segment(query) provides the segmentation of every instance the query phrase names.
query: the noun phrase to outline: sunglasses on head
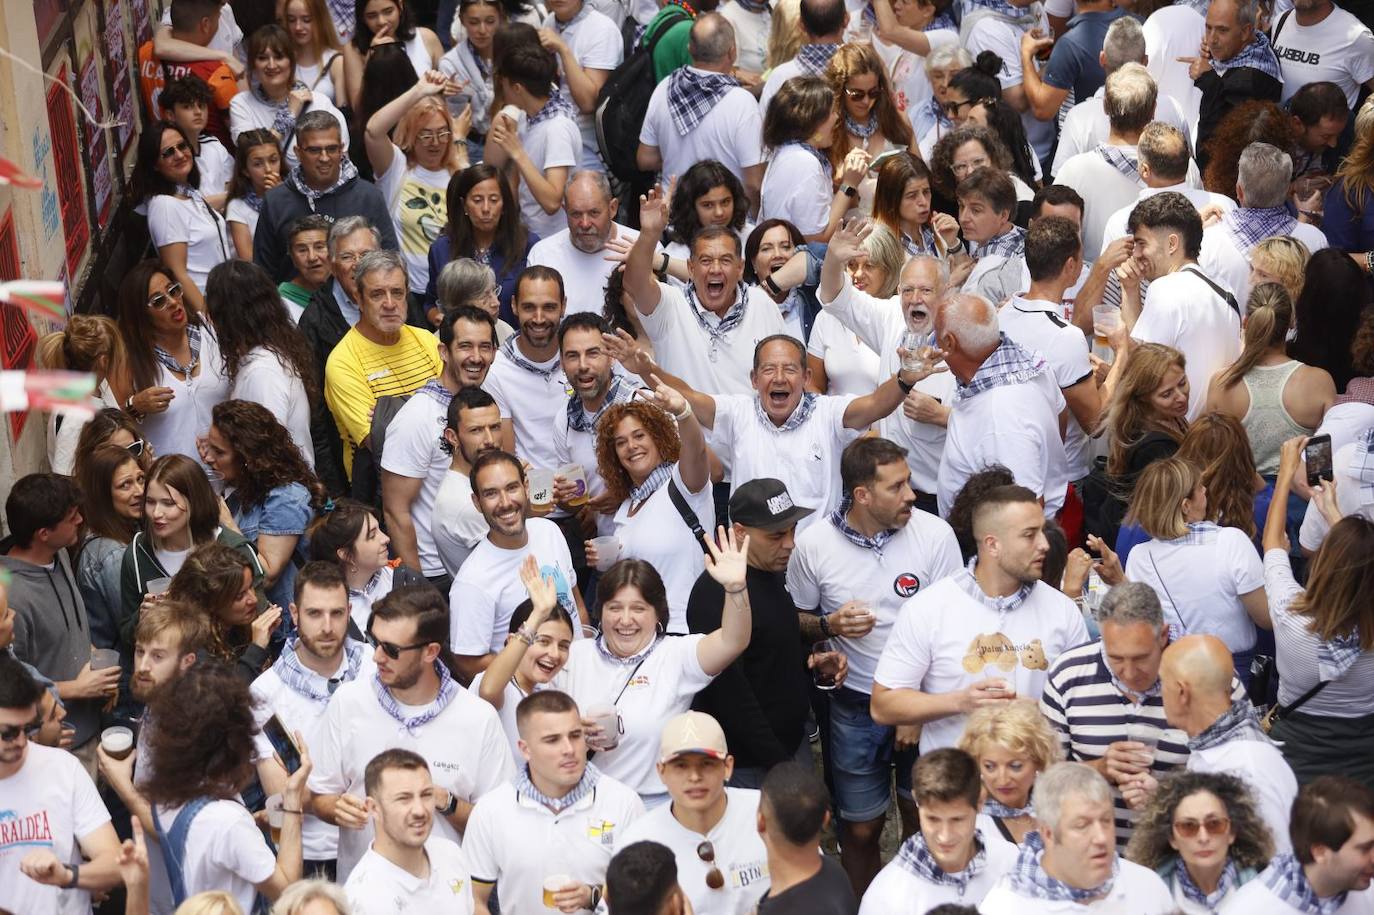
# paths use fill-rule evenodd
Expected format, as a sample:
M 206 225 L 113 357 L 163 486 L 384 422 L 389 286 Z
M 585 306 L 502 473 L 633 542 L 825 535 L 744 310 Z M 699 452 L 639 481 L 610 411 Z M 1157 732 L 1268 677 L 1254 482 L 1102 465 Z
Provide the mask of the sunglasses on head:
M 430 643 L 421 643 L 405 646 L 400 646 L 393 643 L 377 639 L 373 633 L 369 631 L 366 635 L 367 642 L 374 647 L 382 650 L 386 656 L 393 660 L 398 660 L 401 654 L 408 651 L 423 649 Z
M 1201 821 L 1190 819 L 1177 820 L 1173 824 L 1173 829 L 1179 836 L 1190 839 L 1197 836 L 1200 830 L 1204 830 L 1208 834 L 1212 836 L 1218 836 L 1226 834 L 1231 829 L 1231 822 L 1228 817 L 1208 816 Z
M 703 841 L 696 847 L 696 853 L 700 860 L 710 866 L 705 879 L 709 889 L 720 889 L 724 887 L 725 881 L 723 873 L 716 864 L 713 844 L 709 841 Z
M 25 725 L 12 725 L 0 729 L 0 743 L 13 743 L 17 742 L 21 733 L 28 738 L 36 737 L 41 728 L 41 724 L 36 722 Z
M 137 439 L 125 446 L 125 449 L 132 455 L 136 457 L 140 456 L 144 453 L 145 442 L 141 439 Z

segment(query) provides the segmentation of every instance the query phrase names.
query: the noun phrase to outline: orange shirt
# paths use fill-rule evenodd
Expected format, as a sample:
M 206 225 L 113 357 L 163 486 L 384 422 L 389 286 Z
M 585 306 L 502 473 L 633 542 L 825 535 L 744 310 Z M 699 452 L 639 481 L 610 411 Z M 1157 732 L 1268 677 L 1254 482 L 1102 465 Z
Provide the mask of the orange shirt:
M 156 100 L 166 82 L 190 74 L 200 76 L 210 86 L 213 103 L 209 110 L 206 130 L 218 138 L 232 154 L 234 147 L 230 139 L 228 116 L 229 104 L 240 89 L 231 70 L 219 59 L 210 59 L 191 62 L 163 61 L 155 56 L 151 40 L 139 48 L 138 59 L 140 87 L 149 111 L 155 116 L 170 118 L 171 112 L 164 112 Z

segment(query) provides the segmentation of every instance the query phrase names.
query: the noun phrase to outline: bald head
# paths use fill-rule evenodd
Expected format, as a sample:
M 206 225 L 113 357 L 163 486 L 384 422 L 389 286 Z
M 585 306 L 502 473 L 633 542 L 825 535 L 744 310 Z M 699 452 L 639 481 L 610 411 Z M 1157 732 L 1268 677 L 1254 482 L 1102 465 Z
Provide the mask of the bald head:
M 719 13 L 712 12 L 699 16 L 690 30 L 689 45 L 689 52 L 693 65 L 701 67 L 728 65 L 732 63 L 736 41 L 733 27 L 727 19 Z
M 1187 685 L 1197 701 L 1223 700 L 1229 705 L 1233 670 L 1233 657 L 1224 642 L 1212 635 L 1190 635 L 1177 640 L 1164 651 L 1160 675 Z

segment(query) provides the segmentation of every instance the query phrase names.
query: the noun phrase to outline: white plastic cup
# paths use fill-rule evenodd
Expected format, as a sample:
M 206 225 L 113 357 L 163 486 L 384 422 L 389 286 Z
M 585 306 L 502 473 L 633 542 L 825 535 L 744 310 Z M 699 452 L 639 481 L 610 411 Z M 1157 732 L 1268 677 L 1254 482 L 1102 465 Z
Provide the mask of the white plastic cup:
M 159 595 L 164 593 L 169 589 L 172 579 L 169 577 L 161 577 L 146 581 L 146 593 L 149 595 Z
M 574 486 L 576 491 L 572 497 L 567 500 L 566 504 L 570 506 L 579 506 L 585 504 L 589 501 L 588 488 L 585 471 L 582 465 L 574 463 L 560 466 L 556 473 Z
M 90 666 L 92 671 L 104 669 L 118 666 L 120 661 L 119 652 L 113 649 L 93 648 L 91 654 Z
M 555 894 L 568 888 L 576 883 L 573 877 L 567 874 L 554 874 L 545 878 L 542 886 L 543 894 L 542 899 L 544 907 L 552 909 L 557 907 L 553 901 Z
M 600 734 L 595 743 L 594 750 L 607 751 L 614 749 L 618 746 L 620 735 L 620 718 L 618 710 L 615 705 L 607 703 L 591 705 L 586 712 L 586 717 L 600 728 Z
M 1110 304 L 1099 304 L 1092 308 L 1094 339 L 1096 344 L 1105 347 L 1109 345 L 1108 335 L 1119 327 L 1121 322 L 1120 310 Z
M 596 551 L 597 557 L 595 567 L 598 572 L 604 572 L 610 569 L 619 558 L 621 547 L 619 540 L 614 536 L 599 536 L 589 541 Z
M 536 507 L 544 507 L 551 506 L 553 502 L 553 483 L 554 471 L 547 469 L 531 469 L 528 474 L 528 485 L 530 504 Z
M 134 748 L 134 734 L 130 728 L 122 726 L 107 727 L 101 734 L 100 743 L 106 754 L 115 759 L 120 760 L 127 758 Z
M 923 361 L 919 351 L 926 336 L 915 331 L 908 330 L 903 333 L 900 346 L 907 351 L 902 360 L 902 369 L 908 371 L 919 371 L 922 367 Z

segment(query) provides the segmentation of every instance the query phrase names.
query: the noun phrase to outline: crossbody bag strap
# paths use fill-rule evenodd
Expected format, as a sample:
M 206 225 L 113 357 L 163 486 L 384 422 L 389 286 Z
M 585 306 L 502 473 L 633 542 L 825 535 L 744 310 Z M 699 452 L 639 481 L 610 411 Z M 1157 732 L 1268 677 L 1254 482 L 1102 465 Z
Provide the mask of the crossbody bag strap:
M 310 90 L 314 91 L 321 81 L 327 76 L 334 62 L 341 57 L 341 52 L 335 52 L 326 60 L 322 63 L 320 72 L 310 86 Z
M 1181 637 L 1187 633 L 1187 627 L 1182 618 L 1181 613 L 1177 604 L 1169 591 L 1162 575 L 1159 571 L 1155 560 L 1152 554 L 1146 553 L 1149 559 L 1153 570 L 1162 587 L 1163 587 L 1178 620 L 1180 631 L 1177 637 Z
M 678 513 L 692 533 L 704 553 L 709 552 L 705 542 L 706 533 L 696 513 L 688 503 L 685 497 L 670 477 L 666 484 L 669 497 Z
M 1196 267 L 1189 265 L 1182 269 L 1196 276 L 1209 285 L 1216 294 L 1225 301 L 1230 308 L 1240 315 L 1240 307 L 1233 294 L 1222 287 Z
M 1295 711 L 1313 698 L 1333 681 L 1327 680 L 1316 684 L 1288 706 L 1279 706 L 1277 717 L 1283 717 Z
M 1289 9 L 1282 14 L 1271 34 L 1271 44 L 1275 43 L 1293 10 Z

